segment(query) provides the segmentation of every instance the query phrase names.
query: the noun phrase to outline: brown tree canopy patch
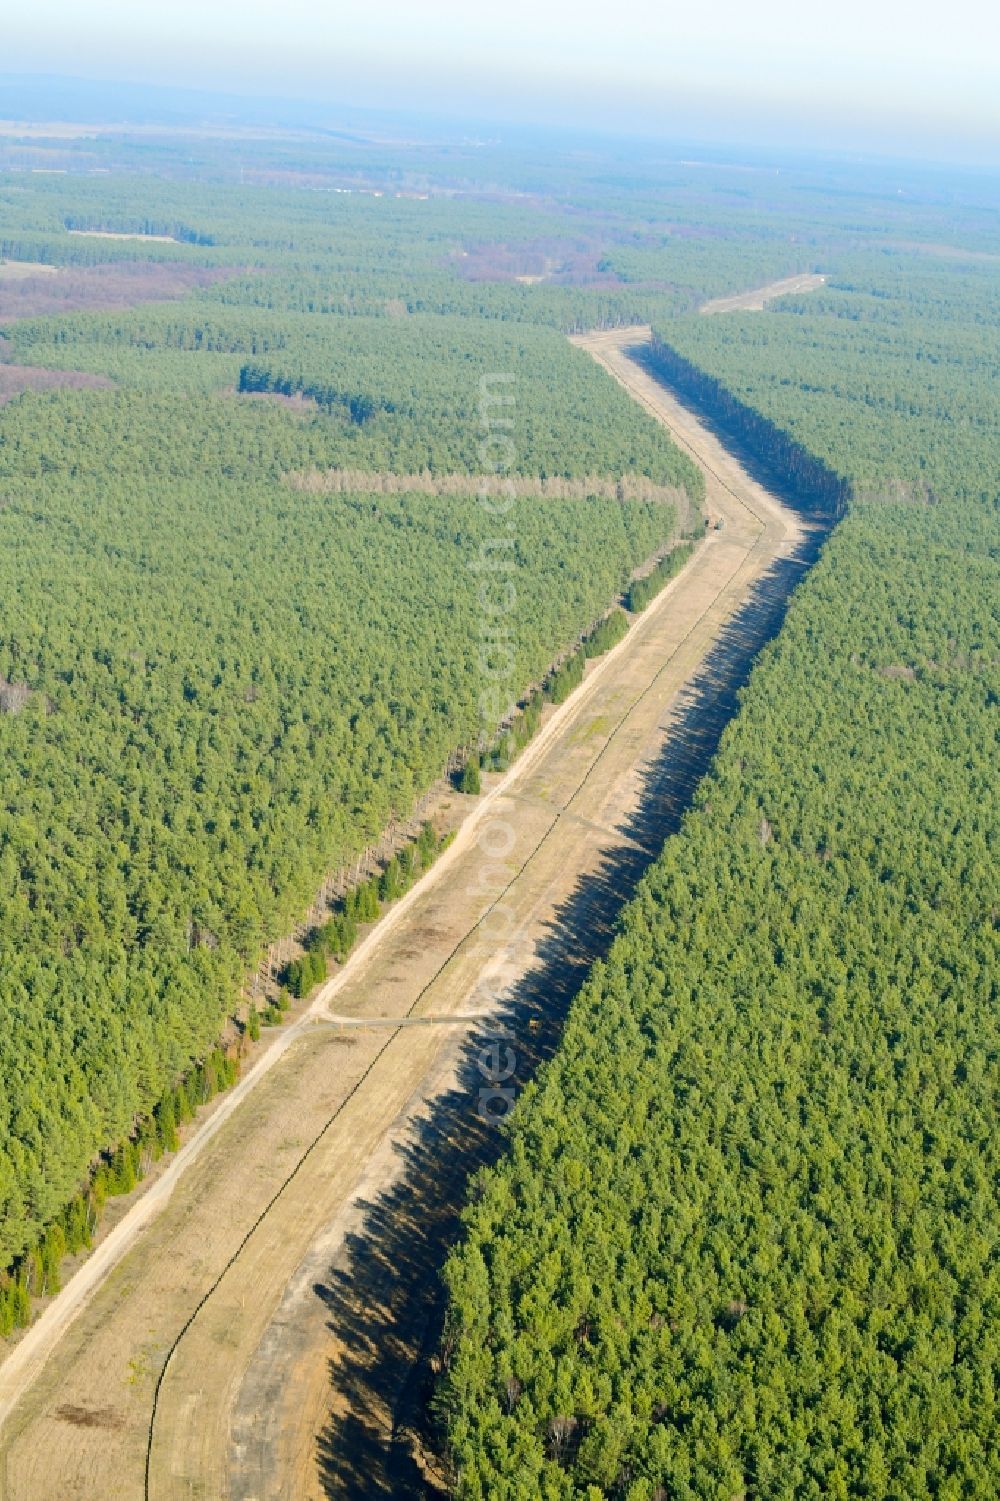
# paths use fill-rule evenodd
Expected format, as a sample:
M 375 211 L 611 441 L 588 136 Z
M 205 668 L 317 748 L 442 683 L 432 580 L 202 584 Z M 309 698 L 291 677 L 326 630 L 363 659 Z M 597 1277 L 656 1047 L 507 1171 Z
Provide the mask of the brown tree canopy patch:
M 515 281 L 530 285 L 541 282 L 567 286 L 621 286 L 617 274 L 600 271 L 601 243 L 582 237 L 575 239 L 541 237 L 524 243 L 493 242 L 469 243 L 463 251 L 450 257 L 447 264 L 463 279 L 469 281 Z
M 35 367 L 0 363 L 0 406 L 23 392 L 31 390 L 43 390 L 56 388 L 91 389 L 111 389 L 115 383 L 107 376 L 74 370 L 52 370 Z
M 55 272 L 15 278 L 0 278 L 0 323 L 9 323 L 15 320 L 82 310 L 119 311 L 151 301 L 174 299 L 239 273 L 235 269 L 207 267 L 175 262 L 135 261 L 60 268 Z
M 0 714 L 17 714 L 25 707 L 31 696 L 30 690 L 26 684 L 9 682 L 0 674 Z

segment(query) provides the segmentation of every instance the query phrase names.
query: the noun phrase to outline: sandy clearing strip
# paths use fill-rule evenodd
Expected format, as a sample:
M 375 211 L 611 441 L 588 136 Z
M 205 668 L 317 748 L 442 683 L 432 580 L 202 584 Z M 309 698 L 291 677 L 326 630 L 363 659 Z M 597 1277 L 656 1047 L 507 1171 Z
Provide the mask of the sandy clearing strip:
M 765 286 L 745 292 L 710 300 L 700 307 L 699 312 L 706 315 L 743 311 L 763 311 L 767 302 L 781 296 L 810 292 L 825 284 L 826 276 L 817 274 L 801 274 L 774 282 Z
M 89 230 L 69 229 L 68 233 L 72 236 L 76 236 L 121 241 L 145 241 L 157 243 L 180 244 L 182 242 L 171 236 L 140 232 L 119 232 L 93 229 Z
M 22 261 L 8 261 L 0 260 L 0 280 L 9 280 L 13 281 L 57 274 L 58 267 L 47 263 L 37 263 Z

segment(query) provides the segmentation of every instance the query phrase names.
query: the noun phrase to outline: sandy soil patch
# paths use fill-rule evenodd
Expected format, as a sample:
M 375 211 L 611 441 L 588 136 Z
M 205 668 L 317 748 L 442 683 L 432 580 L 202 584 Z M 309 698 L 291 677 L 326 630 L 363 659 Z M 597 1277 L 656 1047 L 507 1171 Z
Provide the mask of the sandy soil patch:
M 112 240 L 135 240 L 174 244 L 182 243 L 174 237 L 149 233 L 135 232 L 116 232 L 105 230 L 87 230 L 71 229 L 67 232 L 73 236 L 107 239 Z
M 709 315 L 731 312 L 762 311 L 770 300 L 784 295 L 799 294 L 815 290 L 826 282 L 825 276 L 816 274 L 803 274 L 780 280 L 759 288 L 735 295 L 713 299 L 703 304 L 699 310 L 702 314 Z
M 16 281 L 21 279 L 52 275 L 57 273 L 57 267 L 48 264 L 16 261 L 0 261 L 0 281 Z

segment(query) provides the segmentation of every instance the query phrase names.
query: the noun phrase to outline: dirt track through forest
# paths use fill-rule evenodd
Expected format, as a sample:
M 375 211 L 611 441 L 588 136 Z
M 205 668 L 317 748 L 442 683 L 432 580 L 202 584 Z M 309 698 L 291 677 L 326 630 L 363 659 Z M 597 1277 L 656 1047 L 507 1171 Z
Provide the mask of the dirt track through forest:
M 816 290 L 826 282 L 825 276 L 811 273 L 803 273 L 786 278 L 746 292 L 722 297 L 705 302 L 698 311 L 705 315 L 744 311 L 763 311 L 767 302 L 780 296 L 798 294 Z
M 648 330 L 619 331 L 577 340 L 687 445 L 707 470 L 709 511 L 725 520 L 618 647 L 591 669 L 582 688 L 552 716 L 513 768 L 487 793 L 438 867 L 390 911 L 304 1015 L 232 1092 L 143 1200 L 110 1252 L 95 1254 L 0 1371 L 0 1495 L 19 1501 L 53 1497 L 263 1498 L 426 1493 L 414 1421 L 436 1316 L 435 1278 L 468 1169 L 497 1150 L 497 1132 L 479 1120 L 476 1062 L 489 1026 L 501 1021 L 510 1033 L 520 1086 L 554 1045 L 566 1006 L 591 960 L 607 946 L 619 907 L 680 816 L 711 755 L 754 654 L 779 625 L 787 595 L 815 553 L 820 536 L 762 486 L 625 351 L 648 339 Z M 505 830 L 503 857 L 491 858 L 481 848 L 492 829 Z M 449 1025 L 395 1026 L 403 1019 Z

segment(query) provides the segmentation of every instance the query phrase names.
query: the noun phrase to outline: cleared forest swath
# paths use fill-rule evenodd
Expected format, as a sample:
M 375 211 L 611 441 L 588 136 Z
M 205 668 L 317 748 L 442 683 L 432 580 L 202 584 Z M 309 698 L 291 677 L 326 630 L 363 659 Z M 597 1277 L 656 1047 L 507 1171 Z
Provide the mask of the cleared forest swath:
M 483 1024 L 502 1018 L 527 1079 L 590 960 L 607 943 L 615 913 L 683 810 L 754 653 L 780 621 L 784 600 L 818 545 L 818 534 L 756 482 L 628 353 L 649 330 L 619 331 L 578 340 L 693 451 L 707 471 L 709 510 L 725 522 L 609 656 L 601 661 L 474 813 L 441 863 L 390 912 L 302 1019 L 240 1084 L 162 1178 L 114 1249 L 61 1306 L 57 1298 L 27 1355 L 0 1368 L 0 1411 L 9 1414 L 0 1443 L 0 1494 L 26 1501 L 63 1494 L 83 1497 L 296 1496 L 383 1494 L 400 1392 L 380 1393 L 380 1359 L 397 1342 L 403 1388 L 410 1368 L 401 1352 L 423 1344 L 424 1325 L 386 1319 L 394 1289 L 363 1282 L 357 1250 L 371 1278 L 400 1271 L 384 1215 L 430 1149 L 441 1207 L 429 1207 L 424 1225 L 396 1214 L 394 1234 L 407 1233 L 411 1280 L 432 1279 L 442 1251 L 439 1231 L 461 1195 L 467 1144 L 477 1133 L 476 1092 L 468 1083 L 468 1048 L 482 1048 Z M 502 859 L 484 856 L 481 838 L 492 821 L 511 831 Z M 385 1026 L 402 1019 L 454 1020 L 455 1025 Z M 336 996 L 336 1015 L 372 1026 L 328 1026 Z
M 749 291 L 713 299 L 702 304 L 699 310 L 700 314 L 709 315 L 731 312 L 762 311 L 768 301 L 781 296 L 804 293 L 818 289 L 827 280 L 823 274 L 804 273 L 783 279 Z

